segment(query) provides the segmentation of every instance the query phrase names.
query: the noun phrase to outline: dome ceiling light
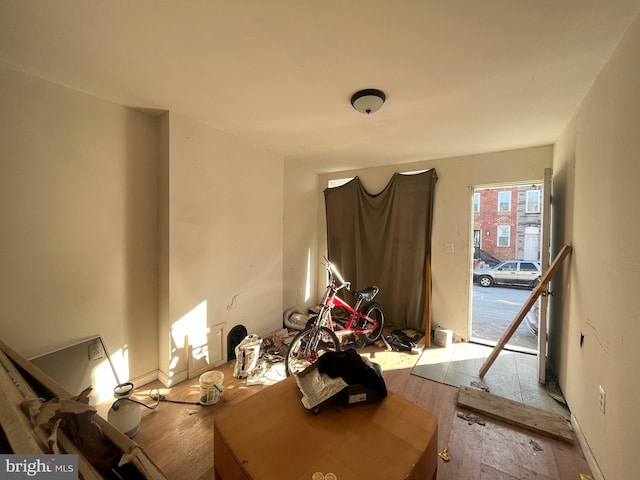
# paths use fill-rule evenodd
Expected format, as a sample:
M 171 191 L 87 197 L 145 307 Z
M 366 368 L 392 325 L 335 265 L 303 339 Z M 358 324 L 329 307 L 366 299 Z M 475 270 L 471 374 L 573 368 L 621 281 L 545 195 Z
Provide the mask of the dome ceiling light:
M 381 90 L 373 89 L 366 89 L 355 92 L 351 98 L 351 103 L 354 109 L 364 114 L 370 114 L 375 112 L 381 108 L 386 99 L 386 95 Z

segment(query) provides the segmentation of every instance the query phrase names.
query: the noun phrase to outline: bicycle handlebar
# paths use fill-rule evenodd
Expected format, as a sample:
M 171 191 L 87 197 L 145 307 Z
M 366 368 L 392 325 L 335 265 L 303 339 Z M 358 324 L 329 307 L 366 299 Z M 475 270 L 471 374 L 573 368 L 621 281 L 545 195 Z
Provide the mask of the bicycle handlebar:
M 350 290 L 351 284 L 350 282 L 346 282 L 336 268 L 329 260 L 326 256 L 322 256 L 326 262 L 326 268 L 329 270 L 330 274 L 334 275 L 339 281 L 340 285 L 337 289 L 345 288 L 346 286 L 347 290 Z

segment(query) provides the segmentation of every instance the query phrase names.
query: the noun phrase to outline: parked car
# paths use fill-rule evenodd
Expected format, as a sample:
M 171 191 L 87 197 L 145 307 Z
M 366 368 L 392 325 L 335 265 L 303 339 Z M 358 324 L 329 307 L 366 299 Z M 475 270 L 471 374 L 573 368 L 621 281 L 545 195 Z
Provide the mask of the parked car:
M 489 287 L 495 285 L 527 286 L 533 288 L 538 284 L 541 274 L 541 269 L 540 262 L 525 260 L 508 260 L 494 267 L 477 269 L 473 270 L 473 280 L 484 287 Z

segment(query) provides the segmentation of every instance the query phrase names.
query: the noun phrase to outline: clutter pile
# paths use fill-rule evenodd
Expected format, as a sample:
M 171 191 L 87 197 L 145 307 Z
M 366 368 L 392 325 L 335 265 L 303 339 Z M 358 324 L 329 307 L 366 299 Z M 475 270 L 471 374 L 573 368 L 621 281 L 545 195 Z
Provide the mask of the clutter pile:
M 353 348 L 338 352 L 328 352 L 321 356 L 318 361 L 296 375 L 296 382 L 302 394 L 302 404 L 316 415 L 322 406 L 335 398 L 342 396 L 347 407 L 379 401 L 387 397 L 387 390 L 380 366 L 366 358 L 359 355 Z
M 298 332 L 304 330 L 318 313 L 316 308 L 310 308 L 306 314 L 296 307 L 290 307 L 283 312 L 283 328 L 264 337 L 254 334 L 248 334 L 233 347 L 235 362 L 233 376 L 238 379 L 246 379 L 247 385 L 270 385 L 286 378 L 285 363 L 289 343 Z M 393 329 L 390 334 L 381 336 L 379 341 L 382 346 L 389 350 L 414 354 L 420 354 L 424 346 L 422 340 L 424 336 L 419 332 L 411 330 L 405 331 L 398 329 Z M 343 349 L 350 339 L 357 346 L 358 336 L 347 336 L 342 337 Z
M 394 329 L 389 336 L 384 336 L 384 340 L 391 348 L 393 350 L 401 352 L 411 352 L 417 348 L 417 343 L 423 335 L 417 334 L 410 336 L 402 330 Z
M 237 379 L 246 379 L 247 385 L 267 385 L 275 383 L 286 378 L 284 362 L 288 346 L 285 342 L 290 335 L 287 329 L 282 329 L 263 338 L 254 334 L 248 335 L 235 347 L 235 356 L 236 360 L 233 375 Z

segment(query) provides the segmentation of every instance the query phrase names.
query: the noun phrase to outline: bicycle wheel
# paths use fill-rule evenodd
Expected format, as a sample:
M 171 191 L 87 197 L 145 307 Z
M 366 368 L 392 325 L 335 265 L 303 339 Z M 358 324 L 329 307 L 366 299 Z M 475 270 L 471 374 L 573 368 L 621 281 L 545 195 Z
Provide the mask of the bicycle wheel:
M 335 333 L 325 326 L 318 329 L 308 327 L 295 336 L 288 348 L 285 361 L 285 368 L 287 376 L 300 372 L 316 361 L 321 355 L 329 351 L 337 352 L 341 350 L 340 342 Z M 310 347 L 316 343 L 315 349 Z M 309 344 L 310 348 L 306 349 Z
M 362 310 L 362 314 L 365 315 L 378 323 L 377 327 L 371 332 L 363 334 L 362 336 L 368 344 L 372 344 L 379 339 L 382 333 L 384 325 L 384 315 L 381 306 L 375 302 L 371 302 L 366 304 Z M 367 326 L 363 327 L 364 328 L 369 327 L 369 322 L 367 322 Z

